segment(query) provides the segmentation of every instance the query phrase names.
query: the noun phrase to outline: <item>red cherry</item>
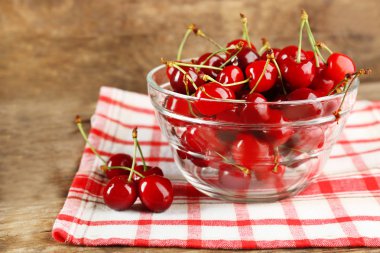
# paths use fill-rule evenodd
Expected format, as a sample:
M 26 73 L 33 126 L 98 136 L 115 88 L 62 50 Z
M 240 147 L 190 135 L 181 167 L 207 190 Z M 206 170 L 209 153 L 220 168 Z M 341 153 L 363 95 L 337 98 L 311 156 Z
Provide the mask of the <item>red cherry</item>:
M 322 112 L 322 103 L 318 102 L 313 103 L 312 99 L 313 100 L 317 99 L 317 94 L 312 90 L 308 88 L 302 88 L 295 90 L 287 95 L 287 100 L 291 101 L 302 100 L 310 100 L 304 104 L 291 106 L 288 106 L 283 109 L 284 116 L 291 121 L 304 120 L 314 118 L 320 116 Z
M 133 159 L 132 158 L 130 155 L 121 153 L 117 153 L 119 154 L 112 155 L 109 159 L 106 164 L 107 167 L 116 166 L 121 166 L 131 168 Z M 111 179 L 116 176 L 125 175 L 129 175 L 129 171 L 128 170 L 120 169 L 107 169 L 105 171 L 107 178 Z
M 219 82 L 223 84 L 229 84 L 239 82 L 244 80 L 244 75 L 242 71 L 239 67 L 230 65 L 231 66 L 226 66 L 219 74 L 216 79 Z M 239 91 L 245 85 L 243 84 L 240 85 L 228 86 L 228 88 L 235 92 Z
M 298 151 L 307 152 L 313 151 L 313 150 L 322 148 L 324 144 L 324 131 L 321 127 L 317 126 L 313 126 L 309 127 L 299 128 L 296 132 L 289 140 L 286 144 L 287 147 L 294 149 Z
M 177 98 L 172 96 L 168 96 L 166 100 L 165 99 L 164 107 L 171 112 L 175 113 L 175 114 L 192 118 L 193 116 L 190 111 L 191 102 L 181 98 Z M 186 124 L 184 121 L 172 118 L 166 115 L 168 122 L 175 126 L 182 126 Z
M 167 66 L 166 69 L 166 74 L 168 78 L 169 79 L 170 79 L 175 69 L 173 66 Z
M 326 73 L 326 77 L 333 80 L 336 84 L 337 83 L 343 80 L 346 74 L 350 74 L 355 72 L 356 71 L 356 67 L 352 59 L 345 55 L 340 53 L 333 53 L 328 57 L 327 61 L 326 66 L 327 64 Z
M 204 126 L 192 126 L 187 128 L 184 132 L 181 137 L 181 142 L 185 149 L 190 151 L 201 156 L 209 155 L 216 156 L 218 155 L 214 152 L 217 152 L 220 154 L 224 154 L 226 152 L 227 146 L 223 140 L 219 137 L 217 131 L 212 128 Z M 191 160 L 194 164 L 200 167 L 207 167 L 210 162 L 197 156 L 193 156 L 189 154 L 186 154 L 187 158 Z
M 210 82 L 212 83 L 207 83 L 202 86 L 198 88 L 194 96 L 200 99 L 196 101 L 195 100 L 194 105 L 200 113 L 206 116 L 211 116 L 220 113 L 229 109 L 232 105 L 231 103 L 218 101 L 218 99 L 235 99 L 235 94 L 229 89 L 215 82 Z M 216 101 L 206 101 L 202 99 L 214 100 Z
M 232 145 L 232 150 L 231 148 L 232 155 L 236 163 L 244 166 L 250 169 L 255 170 L 257 166 L 262 166 L 259 164 L 266 163 L 269 161 L 273 161 L 273 150 L 269 145 L 258 140 L 256 137 L 249 133 L 242 133 L 237 136 L 235 141 Z
M 287 121 L 286 119 L 281 111 L 272 109 L 269 114 L 269 118 L 266 122 L 266 123 L 275 125 L 272 127 L 268 127 L 266 128 L 262 131 L 264 140 L 274 147 L 284 144 L 291 137 L 294 132 L 294 130 L 288 127 L 282 125 Z
M 244 190 L 249 188 L 251 180 L 251 173 L 246 173 L 234 166 L 229 164 L 222 164 L 220 167 L 218 174 L 218 178 L 219 182 L 223 187 L 228 189 L 229 190 Z
M 247 41 L 242 39 L 237 39 L 232 41 L 227 44 L 227 47 L 238 46 L 238 44 L 240 44 L 244 47 L 249 47 L 249 45 Z M 250 44 L 250 48 L 251 48 L 255 51 L 257 51 L 255 47 L 251 42 Z M 234 49 L 231 49 L 230 51 L 229 49 L 229 53 L 232 53 L 233 55 Z
M 216 121 L 220 121 L 234 123 L 241 123 L 242 121 L 240 114 L 240 109 L 235 107 L 220 113 L 216 115 Z
M 317 69 L 316 74 L 309 88 L 314 90 L 316 94 L 320 97 L 325 96 L 327 96 L 331 90 L 332 90 L 335 85 L 333 80 L 327 78 L 325 74 L 325 68 L 326 67 L 322 66 L 318 68 Z
M 292 91 L 299 88 L 308 87 L 311 83 L 315 75 L 315 66 L 312 60 L 307 58 L 305 52 L 301 50 L 301 62 L 299 63 L 296 62 L 297 57 L 298 47 L 294 46 L 288 46 L 281 50 L 278 56 L 277 60 L 282 74 L 284 79 L 288 82 L 288 86 Z
M 273 87 L 277 80 L 278 74 L 277 68 L 276 68 L 274 64 L 270 62 L 267 66 L 265 72 L 264 76 L 262 78 L 255 89 L 255 92 L 262 92 L 267 91 Z M 258 60 L 248 65 L 245 71 L 246 76 L 251 78 L 250 83 L 249 81 L 249 86 L 252 90 L 254 88 L 265 67 L 266 61 L 260 60 Z
M 182 94 L 186 94 L 186 83 L 188 88 L 189 94 L 191 94 L 195 92 L 195 88 L 190 80 L 189 81 L 182 72 L 177 69 L 174 69 L 170 77 L 170 84 L 173 90 L 174 91 Z M 195 69 L 191 67 L 181 66 L 181 67 L 191 78 L 197 86 L 200 86 L 205 83 L 205 81 L 199 77 L 199 76 Z
M 278 48 L 272 48 L 274 55 L 274 56 L 276 60 L 281 50 Z M 269 52 L 265 51 L 261 56 L 261 58 L 260 56 L 261 60 L 267 60 L 267 53 Z
M 255 93 L 248 94 L 245 98 L 248 103 L 246 103 L 244 107 L 240 113 L 242 121 L 246 123 L 262 123 L 266 122 L 269 118 L 269 109 L 267 104 L 264 103 L 267 102 L 267 101 L 265 97 L 259 93 Z
M 240 52 L 236 55 L 236 59 L 232 60 L 233 65 L 237 65 L 238 66 L 243 70 L 250 64 L 254 62 L 260 58 L 256 51 L 254 49 L 247 47 L 243 47 Z
M 139 165 L 135 167 L 135 171 L 139 172 L 141 174 L 146 177 L 152 175 L 164 176 L 163 172 L 162 171 L 159 167 L 146 166 L 148 170 L 144 171 L 144 167 L 143 165 Z M 133 176 L 133 180 L 137 182 L 138 181 L 142 178 L 139 175 L 135 174 Z
M 109 207 L 118 211 L 125 210 L 131 207 L 137 198 L 137 187 L 136 183 L 132 180 L 128 182 L 128 177 L 126 174 L 121 176 L 117 176 L 112 178 L 107 184 L 104 189 L 103 196 L 105 204 Z
M 173 201 L 173 187 L 169 179 L 161 176 L 156 175 L 152 175 L 144 178 L 139 181 L 138 189 L 140 199 L 142 203 L 145 207 L 151 211 L 156 212 L 162 212 L 168 209 L 171 205 Z
M 211 58 L 206 61 L 204 65 L 207 66 L 212 66 L 217 67 L 221 66 L 224 62 L 225 60 L 221 57 L 218 55 L 213 55 Z M 214 78 L 216 78 L 218 74 L 221 71 L 211 69 L 203 68 L 201 68 L 201 71 L 205 74 L 210 76 Z M 212 53 L 206 53 L 199 57 L 199 58 L 196 63 L 199 64 L 200 64 L 206 60 L 211 54 Z

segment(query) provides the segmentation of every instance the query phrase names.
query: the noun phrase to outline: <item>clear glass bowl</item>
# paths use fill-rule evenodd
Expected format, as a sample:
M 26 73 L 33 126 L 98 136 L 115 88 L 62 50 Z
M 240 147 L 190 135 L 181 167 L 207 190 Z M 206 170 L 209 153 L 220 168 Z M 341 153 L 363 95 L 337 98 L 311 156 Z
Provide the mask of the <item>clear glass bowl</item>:
M 331 150 L 342 130 L 356 99 L 359 81 L 355 81 L 348 93 L 341 110 L 339 122 L 333 114 L 338 108 L 343 97 L 343 93 L 311 100 L 255 103 L 238 100 L 227 100 L 201 99 L 172 92 L 167 78 L 165 66 L 161 65 L 148 73 L 147 78 L 149 95 L 153 104 L 160 127 L 170 144 L 176 164 L 188 182 L 200 191 L 212 197 L 237 202 L 258 202 L 279 200 L 297 194 L 316 178 L 328 159 Z M 285 115 L 286 120 L 278 120 L 259 122 L 254 117 L 250 117 L 250 107 L 253 111 L 265 112 L 269 109 L 272 114 Z M 204 109 L 216 106 L 228 110 L 216 116 L 202 116 L 197 109 L 201 102 Z M 245 109 L 245 117 L 236 117 L 235 112 L 241 112 Z

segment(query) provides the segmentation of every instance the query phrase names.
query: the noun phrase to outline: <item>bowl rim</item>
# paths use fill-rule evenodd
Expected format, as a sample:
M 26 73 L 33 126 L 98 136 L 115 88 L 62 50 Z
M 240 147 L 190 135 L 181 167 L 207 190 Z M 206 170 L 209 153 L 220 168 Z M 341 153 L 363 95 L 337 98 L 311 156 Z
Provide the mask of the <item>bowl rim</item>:
M 148 86 L 161 93 L 175 97 L 191 101 L 200 101 L 198 100 L 213 102 L 217 102 L 243 104 L 256 104 L 279 105 L 299 105 L 311 103 L 322 102 L 336 99 L 340 98 L 344 96 L 345 92 L 340 93 L 327 96 L 319 97 L 315 99 L 311 99 L 288 101 L 274 101 L 260 102 L 260 103 L 243 100 L 233 99 L 217 99 L 219 100 L 208 98 L 199 98 L 179 93 L 163 88 L 162 86 L 167 84 L 160 85 L 156 83 L 153 78 L 154 74 L 166 67 L 163 63 L 149 71 L 146 77 Z M 352 92 L 358 88 L 360 82 L 359 78 L 355 78 L 351 87 L 348 92 Z

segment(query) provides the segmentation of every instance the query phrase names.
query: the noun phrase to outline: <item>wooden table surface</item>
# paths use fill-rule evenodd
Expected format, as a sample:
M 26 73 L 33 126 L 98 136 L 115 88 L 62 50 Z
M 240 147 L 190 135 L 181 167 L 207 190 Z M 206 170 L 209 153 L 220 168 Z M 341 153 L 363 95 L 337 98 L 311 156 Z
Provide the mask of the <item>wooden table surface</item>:
M 352 56 L 361 67 L 373 67 L 375 73 L 366 80 L 376 81 L 380 79 L 379 43 L 380 39 L 379 10 L 380 2 L 376 0 L 357 1 L 343 0 L 320 1 L 286 0 L 276 1 L 246 0 L 206 1 L 200 0 L 184 1 L 176 5 L 171 0 L 149 1 L 122 0 L 106 1 L 41 0 L 36 1 L 0 1 L 0 202 L 0 252 L 116 252 L 211 252 L 211 250 L 126 248 L 115 247 L 95 248 L 70 246 L 55 242 L 51 236 L 53 222 L 63 204 L 74 175 L 77 170 L 84 144 L 73 122 L 73 118 L 77 113 L 88 119 L 94 111 L 100 86 L 107 85 L 145 93 L 145 76 L 147 71 L 159 63 L 160 56 L 173 58 L 185 25 L 194 20 L 219 41 L 227 42 L 230 38 L 240 36 L 238 13 L 243 10 L 253 22 L 251 28 L 257 44 L 260 37 L 265 35 L 276 45 L 282 46 L 294 42 L 298 31 L 298 17 L 300 8 L 306 8 L 313 17 L 312 22 L 319 39 L 328 42 L 331 47 L 338 48 Z M 380 83 L 362 83 L 359 98 L 364 99 L 380 100 Z M 292 252 L 380 252 L 380 249 L 346 248 L 342 249 L 297 249 Z M 197 55 L 204 50 L 204 44 L 193 38 L 184 56 Z M 261 252 L 286 252 L 289 250 L 265 250 Z

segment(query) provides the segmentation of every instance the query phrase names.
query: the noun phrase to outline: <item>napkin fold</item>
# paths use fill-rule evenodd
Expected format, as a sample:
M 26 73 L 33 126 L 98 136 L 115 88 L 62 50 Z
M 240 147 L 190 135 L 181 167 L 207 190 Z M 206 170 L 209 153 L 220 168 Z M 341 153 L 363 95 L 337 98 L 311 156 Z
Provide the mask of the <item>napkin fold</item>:
M 232 249 L 322 247 L 336 247 L 357 246 L 380 247 L 380 102 L 358 101 L 337 144 L 334 146 L 331 157 L 319 178 L 305 190 L 295 197 L 272 203 L 234 204 L 210 198 L 200 193 L 186 182 L 176 167 L 168 144 L 162 135 L 156 121 L 153 109 L 148 96 L 108 87 L 102 87 L 95 113 L 92 118 L 89 140 L 105 157 L 121 152 L 132 153 L 133 145 L 130 134 L 136 125 L 139 129 L 139 139 L 148 164 L 160 166 L 167 177 L 171 179 L 174 185 L 175 197 L 172 206 L 164 213 L 151 213 L 144 210 L 139 202 L 130 210 L 118 212 L 105 206 L 102 196 L 102 192 L 107 180 L 99 169 L 101 163 L 86 145 L 79 168 L 74 178 L 64 205 L 57 217 L 53 227 L 52 235 L 55 240 L 71 244 L 92 246 L 116 245 L 162 247 L 211 248 Z

